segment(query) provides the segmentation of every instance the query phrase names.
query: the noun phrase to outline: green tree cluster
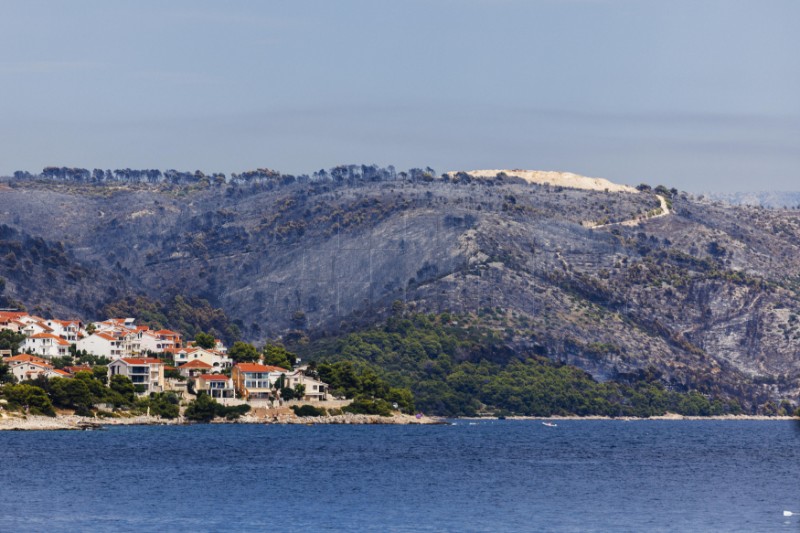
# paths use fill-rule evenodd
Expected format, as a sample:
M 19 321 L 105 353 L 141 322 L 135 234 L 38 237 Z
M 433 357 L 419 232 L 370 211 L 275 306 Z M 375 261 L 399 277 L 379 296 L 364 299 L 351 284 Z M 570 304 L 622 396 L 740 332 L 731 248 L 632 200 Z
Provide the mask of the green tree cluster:
M 321 380 L 329 385 L 331 392 L 335 395 L 364 401 L 358 404 L 363 407 L 369 403 L 381 406 L 385 403 L 374 404 L 376 400 L 381 400 L 391 407 L 396 403 L 399 410 L 406 413 L 412 413 L 414 409 L 414 397 L 410 390 L 400 387 L 392 387 L 389 382 L 380 376 L 380 370 L 375 368 L 372 364 L 362 361 L 341 360 L 333 362 L 319 364 L 317 370 Z M 378 412 L 368 414 L 383 414 Z M 382 408 L 374 408 L 382 411 Z
M 407 413 L 409 404 L 432 414 L 451 416 L 472 416 L 483 413 L 503 413 L 536 416 L 564 415 L 651 416 L 674 412 L 687 415 L 711 415 L 741 412 L 735 401 L 709 397 L 697 392 L 686 393 L 670 390 L 651 374 L 623 380 L 598 383 L 587 373 L 573 366 L 555 363 L 536 353 L 518 353 L 507 346 L 502 334 L 468 317 L 446 315 L 393 316 L 382 326 L 350 334 L 335 340 L 318 341 L 309 346 L 309 354 L 325 362 L 318 365 L 320 378 L 331 386 L 332 392 L 356 399 L 381 399 L 401 405 Z M 353 409 L 369 409 L 364 402 L 354 403 Z
M 26 383 L 21 384 L 7 384 L 0 388 L 0 396 L 8 402 L 8 408 L 13 409 L 24 410 L 31 414 L 36 415 L 54 416 L 56 414 L 51 401 L 46 392 L 39 387 Z
M 24 334 L 7 329 L 0 330 L 0 350 L 11 350 L 12 355 L 17 355 L 21 344 L 26 338 Z
M 172 392 L 154 393 L 150 397 L 137 401 L 136 406 L 141 412 L 145 413 L 149 412 L 150 416 L 158 416 L 163 418 L 172 419 L 176 418 L 180 415 L 179 406 L 179 398 Z
M 301 417 L 318 417 L 327 415 L 327 412 L 325 408 L 317 407 L 309 404 L 299 405 L 294 405 L 290 407 L 294 412 L 296 416 Z
M 228 356 L 237 363 L 242 362 L 256 362 L 260 357 L 257 348 L 251 344 L 240 341 L 236 341 L 228 351 Z
M 200 391 L 195 400 L 191 401 L 187 407 L 184 414 L 187 419 L 199 422 L 209 422 L 217 417 L 222 417 L 233 420 L 250 411 L 250 406 L 246 404 L 234 406 L 224 406 L 208 395 Z
M 297 359 L 296 355 L 286 349 L 282 346 L 267 343 L 262 350 L 264 364 L 275 366 L 291 370 L 295 364 Z

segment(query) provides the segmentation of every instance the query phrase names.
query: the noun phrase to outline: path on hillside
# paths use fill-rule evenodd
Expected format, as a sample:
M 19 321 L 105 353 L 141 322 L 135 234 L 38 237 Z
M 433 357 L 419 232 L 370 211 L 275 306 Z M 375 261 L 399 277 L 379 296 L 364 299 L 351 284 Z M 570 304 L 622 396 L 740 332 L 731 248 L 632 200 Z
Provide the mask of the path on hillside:
M 618 222 L 597 225 L 589 226 L 589 229 L 596 229 L 615 226 L 635 226 L 644 221 L 666 216 L 672 213 L 669 207 L 667 200 L 661 195 L 656 195 L 660 202 L 660 211 L 656 214 L 639 216 L 626 220 Z

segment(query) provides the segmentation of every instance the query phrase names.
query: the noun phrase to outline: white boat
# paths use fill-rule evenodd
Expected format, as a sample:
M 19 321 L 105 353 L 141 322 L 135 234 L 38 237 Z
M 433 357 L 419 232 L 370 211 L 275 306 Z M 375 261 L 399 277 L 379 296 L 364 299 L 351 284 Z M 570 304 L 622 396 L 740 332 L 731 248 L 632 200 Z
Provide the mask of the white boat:
M 543 420 L 542 424 L 548 427 L 557 427 L 557 424 L 555 423 L 544 421 Z

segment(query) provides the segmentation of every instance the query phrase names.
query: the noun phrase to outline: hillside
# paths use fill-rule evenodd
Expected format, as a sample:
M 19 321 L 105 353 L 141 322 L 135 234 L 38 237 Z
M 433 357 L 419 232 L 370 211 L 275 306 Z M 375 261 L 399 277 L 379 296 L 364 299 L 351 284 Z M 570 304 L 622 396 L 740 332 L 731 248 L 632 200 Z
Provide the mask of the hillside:
M 370 166 L 348 166 L 295 177 L 264 169 L 230 176 L 150 171 L 86 171 L 64 168 L 6 178 L 0 192 L 0 223 L 19 233 L 16 242 L 31 238 L 63 247 L 64 266 L 0 263 L 0 276 L 15 281 L 28 274 L 38 280 L 35 292 L 16 281 L 7 285 L 6 294 L 30 306 L 91 318 L 106 306 L 135 295 L 162 302 L 180 295 L 208 300 L 235 321 L 242 337 L 256 342 L 281 336 L 288 342 L 302 342 L 374 325 L 401 305 L 406 311 L 467 314 L 504 332 L 503 341 L 512 352 L 541 354 L 552 361 L 574 364 L 602 380 L 652 367 L 672 386 L 737 397 L 745 408 L 797 397 L 800 390 L 800 301 L 797 294 L 800 278 L 800 212 L 711 203 L 662 187 L 615 188 L 594 180 L 591 187 L 574 188 L 589 179 L 567 174 L 514 171 L 455 172 L 438 176 L 430 169 L 402 172 Z M 95 297 L 77 302 L 66 295 L 84 293 L 84 283 L 58 273 L 73 267 L 88 269 L 97 280 Z M 571 178 L 572 182 L 552 182 L 550 178 Z

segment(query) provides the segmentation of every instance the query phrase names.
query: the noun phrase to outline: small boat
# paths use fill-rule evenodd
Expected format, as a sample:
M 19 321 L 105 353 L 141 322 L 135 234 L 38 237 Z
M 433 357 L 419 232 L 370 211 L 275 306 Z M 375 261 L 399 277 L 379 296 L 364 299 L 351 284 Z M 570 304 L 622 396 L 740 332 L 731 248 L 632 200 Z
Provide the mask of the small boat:
M 557 424 L 555 423 L 544 421 L 541 423 L 545 426 L 550 427 L 557 427 Z

